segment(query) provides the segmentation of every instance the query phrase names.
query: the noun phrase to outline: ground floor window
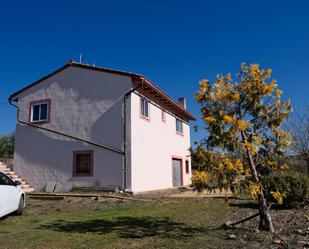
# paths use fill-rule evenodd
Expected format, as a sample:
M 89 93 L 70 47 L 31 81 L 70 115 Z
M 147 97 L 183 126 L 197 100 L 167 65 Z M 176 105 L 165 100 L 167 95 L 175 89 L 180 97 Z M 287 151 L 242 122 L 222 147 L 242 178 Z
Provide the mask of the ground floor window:
M 91 150 L 85 150 L 83 151 L 74 151 L 73 156 L 73 176 L 93 176 L 93 151 Z
M 189 169 L 189 162 L 187 159 L 185 162 L 185 168 L 186 174 L 189 174 L 190 170 Z

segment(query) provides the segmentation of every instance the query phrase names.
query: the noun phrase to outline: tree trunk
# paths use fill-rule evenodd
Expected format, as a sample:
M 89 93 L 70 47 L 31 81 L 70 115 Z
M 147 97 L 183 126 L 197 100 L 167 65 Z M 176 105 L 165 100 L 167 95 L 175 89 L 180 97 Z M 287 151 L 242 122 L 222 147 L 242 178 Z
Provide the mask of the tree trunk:
M 261 186 L 259 198 L 259 204 L 260 220 L 259 229 L 261 229 L 269 231 L 272 233 L 274 232 L 274 229 L 270 213 L 269 208 L 267 205 L 267 201 L 265 197 L 264 192 L 263 186 Z M 254 178 L 256 182 L 259 182 L 259 180 L 256 169 L 255 165 L 251 156 L 249 152 L 248 153 L 249 162 L 250 164 L 252 173 Z
M 261 190 L 259 198 L 259 206 L 260 218 L 259 229 L 267 230 L 271 232 L 272 234 L 274 231 L 274 229 L 270 213 L 269 207 L 268 207 L 266 199 L 264 195 L 263 189 L 261 186 Z
M 259 205 L 260 219 L 259 228 L 265 230 L 270 231 L 272 234 L 274 231 L 274 229 L 270 213 L 269 208 L 267 205 L 267 201 L 264 195 L 264 193 L 263 186 L 261 186 L 259 198 Z M 247 155 L 246 155 L 249 162 L 249 163 L 253 178 L 254 178 L 255 182 L 260 182 L 255 165 L 255 164 L 249 150 L 247 148 Z M 241 134 L 243 142 L 247 141 L 246 140 L 245 134 L 242 130 Z

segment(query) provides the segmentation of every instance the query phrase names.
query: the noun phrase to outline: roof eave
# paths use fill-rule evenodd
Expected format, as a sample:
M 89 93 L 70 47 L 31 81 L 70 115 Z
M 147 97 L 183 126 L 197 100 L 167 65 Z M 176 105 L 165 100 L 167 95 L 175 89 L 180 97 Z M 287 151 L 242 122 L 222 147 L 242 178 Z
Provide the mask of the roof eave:
M 196 121 L 196 117 L 190 112 L 186 109 L 181 106 L 171 97 L 164 92 L 148 79 L 147 78 L 143 76 L 143 78 L 150 88 L 158 94 L 160 95 L 164 98 L 179 110 L 180 113 L 184 113 L 182 114 L 187 117 L 190 120 Z
M 21 93 L 31 88 L 41 82 L 59 72 L 65 69 L 71 65 L 69 62 L 68 64 L 66 64 L 60 68 L 59 68 L 56 70 L 45 76 L 25 87 L 10 95 L 8 99 L 10 103 L 14 98 L 15 98 Z

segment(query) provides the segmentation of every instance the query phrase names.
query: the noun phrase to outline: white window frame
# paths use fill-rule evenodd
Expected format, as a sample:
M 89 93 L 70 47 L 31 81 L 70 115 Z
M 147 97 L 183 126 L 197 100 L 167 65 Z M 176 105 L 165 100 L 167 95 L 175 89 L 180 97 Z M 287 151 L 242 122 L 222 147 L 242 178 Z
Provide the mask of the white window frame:
M 166 122 L 166 113 L 164 109 L 162 109 L 161 118 L 162 121 L 165 122 Z
M 176 133 L 179 134 L 183 135 L 183 121 L 180 119 L 176 117 L 175 121 L 176 119 Z M 178 129 L 178 123 L 182 124 L 181 125 L 180 127 L 181 127 L 180 131 L 181 130 L 180 132 Z
M 144 118 L 149 120 L 150 118 L 150 103 L 146 98 L 142 97 L 140 97 L 140 116 Z M 148 116 L 146 116 L 146 112 L 145 111 L 147 107 L 147 112 Z
M 31 120 L 30 118 L 31 123 L 38 123 L 45 122 L 49 122 L 50 108 L 50 100 L 41 100 L 43 101 L 38 101 L 32 102 L 30 103 L 31 109 Z M 45 119 L 41 119 L 41 106 L 46 104 L 47 105 L 46 116 L 46 118 Z M 39 106 L 39 118 L 38 120 L 34 120 L 33 118 L 34 112 L 34 107 L 37 107 L 35 106 Z

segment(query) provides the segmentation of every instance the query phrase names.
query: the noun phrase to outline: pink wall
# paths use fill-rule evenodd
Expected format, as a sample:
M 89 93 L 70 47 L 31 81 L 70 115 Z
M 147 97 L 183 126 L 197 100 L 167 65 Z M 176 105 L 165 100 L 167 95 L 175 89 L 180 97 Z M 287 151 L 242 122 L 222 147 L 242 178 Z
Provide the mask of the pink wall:
M 19 99 L 20 119 L 27 122 L 29 118 L 29 102 L 45 99 L 51 99 L 51 115 L 50 122 L 41 126 L 90 141 L 110 146 L 123 150 L 123 95 L 132 88 L 131 78 L 108 73 L 104 73 L 91 70 L 71 67 L 47 79 L 38 85 L 20 94 Z M 47 182 L 57 182 L 63 184 L 63 190 L 70 190 L 72 186 L 95 186 L 122 187 L 123 181 L 123 156 L 73 139 L 17 123 L 16 132 L 16 143 L 14 159 L 14 170 L 27 181 L 37 190 L 44 190 Z M 94 167 L 93 177 L 73 177 L 72 173 L 73 161 L 73 153 L 77 150 L 94 150 Z
M 191 180 L 191 164 L 188 150 L 190 146 L 190 128 L 188 124 L 184 123 L 183 126 L 184 134 L 180 135 L 176 133 L 176 125 L 175 116 L 167 111 L 165 123 L 162 120 L 162 109 L 154 104 L 150 104 L 150 121 L 140 117 L 140 96 L 137 94 L 132 94 L 131 99 L 131 128 L 132 140 L 131 144 L 132 156 L 131 162 L 132 166 L 132 191 L 135 192 L 158 189 L 171 188 L 172 186 L 172 157 L 182 158 L 183 162 L 183 184 L 186 185 L 190 184 Z M 189 160 L 190 170 L 189 174 L 185 174 L 185 160 Z
M 114 147 L 120 150 L 124 150 L 123 127 L 124 122 L 123 99 L 124 94 L 134 87 L 129 77 L 77 68 L 70 67 L 47 79 L 40 84 L 19 95 L 20 119 L 27 122 L 29 118 L 29 102 L 45 99 L 51 99 L 51 114 L 50 122 L 41 126 L 51 129 L 94 142 Z M 16 133 L 16 143 L 14 159 L 14 170 L 27 181 L 37 190 L 43 190 L 48 182 L 57 182 L 63 185 L 63 190 L 70 190 L 72 186 L 117 187 L 122 187 L 123 181 L 123 156 L 106 150 L 59 135 L 29 127 L 25 125 L 17 124 Z M 187 175 L 185 171 L 185 159 L 190 161 L 188 149 L 190 145 L 190 128 L 188 124 L 183 124 L 184 134 L 180 135 L 176 133 L 176 123 L 174 114 L 166 112 L 166 121 L 162 122 L 162 109 L 150 103 L 150 121 L 140 117 L 140 96 L 134 92 L 127 100 L 127 128 L 126 132 L 127 142 L 127 190 L 135 192 L 168 188 L 172 187 L 172 157 L 182 158 L 183 162 L 182 172 L 184 185 L 190 184 L 191 170 Z M 94 166 L 92 177 L 72 177 L 73 152 L 77 150 L 93 150 Z M 159 104 L 149 93 L 140 92 Z M 168 110 L 171 107 L 165 106 Z

